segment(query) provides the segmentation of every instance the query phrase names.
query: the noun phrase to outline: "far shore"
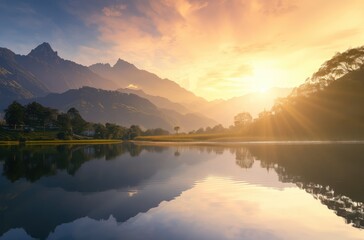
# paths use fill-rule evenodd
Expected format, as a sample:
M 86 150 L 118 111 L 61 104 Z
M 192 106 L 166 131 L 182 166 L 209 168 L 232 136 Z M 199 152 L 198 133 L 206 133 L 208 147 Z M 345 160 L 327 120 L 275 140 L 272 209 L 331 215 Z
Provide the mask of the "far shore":
M 242 137 L 238 135 L 209 134 L 193 135 L 181 134 L 177 135 L 151 136 L 140 136 L 132 140 L 107 139 L 69 140 L 28 140 L 24 142 L 14 140 L 12 141 L 0 141 L 0 146 L 9 145 L 17 145 L 21 144 L 28 145 L 48 145 L 71 144 L 115 144 L 125 142 L 130 142 L 142 145 L 187 145 L 230 145 L 253 144 L 326 144 L 364 144 L 364 139 L 299 139 L 279 138 L 257 137 Z
M 124 142 L 122 140 L 110 139 L 93 139 L 91 140 L 28 140 L 24 142 L 14 141 L 0 141 L 0 145 L 17 145 L 21 144 L 30 145 L 39 145 L 66 144 L 112 144 Z
M 159 143 L 194 143 L 192 144 L 201 143 L 213 143 L 217 144 L 222 143 L 232 143 L 237 144 L 246 143 L 253 144 L 260 143 L 285 144 L 289 143 L 293 144 L 295 143 L 299 144 L 310 143 L 310 144 L 317 143 L 317 144 L 324 143 L 364 143 L 364 139 L 355 139 L 333 138 L 327 138 L 313 139 L 303 138 L 275 137 L 259 137 L 243 136 L 236 134 L 177 134 L 172 135 L 156 136 L 140 136 L 134 139 L 133 142 L 140 143 L 152 142 Z

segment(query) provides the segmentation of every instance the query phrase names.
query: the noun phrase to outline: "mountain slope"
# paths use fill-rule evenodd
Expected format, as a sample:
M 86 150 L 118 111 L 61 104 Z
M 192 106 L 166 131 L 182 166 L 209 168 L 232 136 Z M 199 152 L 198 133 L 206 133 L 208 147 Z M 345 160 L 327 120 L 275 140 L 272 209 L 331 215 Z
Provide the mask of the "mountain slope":
M 61 94 L 53 93 L 41 98 L 33 99 L 43 105 L 65 111 L 72 107 L 78 109 L 80 113 L 87 121 L 104 123 L 108 122 L 115 123 L 125 126 L 136 125 L 146 128 L 163 128 L 173 132 L 174 126 L 179 125 L 182 131 L 189 131 L 195 128 L 196 124 L 200 127 L 205 127 L 215 123 L 214 121 L 197 116 L 193 116 L 195 121 L 190 125 L 190 117 L 175 112 L 169 113 L 164 112 L 149 101 L 134 94 L 123 93 L 116 91 L 110 91 L 86 87 L 78 89 L 73 89 Z
M 135 94 L 143 98 L 147 99 L 160 108 L 173 110 L 181 114 L 184 114 L 192 112 L 191 111 L 182 105 L 178 103 L 175 103 L 166 98 L 157 96 L 153 96 L 145 93 L 145 92 L 141 90 L 131 89 L 125 88 L 127 89 L 118 89 L 118 91 L 125 93 L 130 93 Z
M 14 57 L 21 67 L 32 73 L 40 81 L 52 92 L 63 92 L 67 90 L 87 86 L 105 89 L 116 89 L 116 85 L 112 81 L 104 79 L 91 71 L 86 67 L 71 61 L 65 60 L 59 57 L 57 53 L 51 47 L 48 43 L 42 43 L 25 56 L 17 55 Z
M 45 85 L 41 82 L 32 74 L 21 66 L 16 60 L 16 54 L 9 50 L 5 48 L 0 48 L 0 107 L 3 108 L 8 105 L 11 101 L 16 100 L 30 98 L 37 96 L 41 96 L 45 95 L 49 91 Z
M 138 69 L 134 65 L 127 62 L 123 60 L 119 59 L 116 64 L 112 67 L 108 64 L 102 64 L 100 63 L 92 65 L 89 68 L 94 72 L 101 76 L 114 82 L 118 85 L 119 88 L 130 88 L 141 89 L 146 93 L 155 96 L 159 96 L 167 98 L 174 102 L 180 103 L 184 103 L 207 102 L 202 98 L 197 96 L 183 88 L 176 83 L 170 80 L 166 79 L 161 79 L 156 75 L 147 71 Z

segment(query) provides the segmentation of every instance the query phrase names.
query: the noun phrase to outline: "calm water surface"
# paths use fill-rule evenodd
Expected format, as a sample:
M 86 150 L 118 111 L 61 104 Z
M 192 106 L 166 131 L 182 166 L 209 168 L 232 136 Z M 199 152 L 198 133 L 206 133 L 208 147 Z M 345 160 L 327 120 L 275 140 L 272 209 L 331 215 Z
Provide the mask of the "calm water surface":
M 210 239 L 364 239 L 364 144 L 305 144 L 285 145 L 265 144 L 241 146 L 148 146 L 128 144 L 107 145 L 16 146 L 0 146 L 0 239 Z

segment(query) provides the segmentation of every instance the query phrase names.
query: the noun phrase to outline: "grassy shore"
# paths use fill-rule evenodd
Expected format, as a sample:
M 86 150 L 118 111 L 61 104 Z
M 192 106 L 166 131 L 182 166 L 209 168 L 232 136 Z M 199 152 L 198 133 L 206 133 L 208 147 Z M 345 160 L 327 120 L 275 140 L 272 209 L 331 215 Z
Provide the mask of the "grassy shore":
M 181 134 L 157 136 L 140 136 L 134 139 L 136 141 L 141 141 L 164 142 L 202 142 L 206 141 L 213 142 L 231 142 L 252 141 L 269 141 L 278 140 L 276 139 L 270 138 L 264 137 L 266 138 L 260 137 L 245 137 L 238 134 L 231 134 L 221 133 L 219 134 Z M 283 140 L 285 139 L 280 139 Z
M 108 144 L 121 143 L 122 141 L 123 140 L 107 139 L 93 139 L 91 140 L 29 140 L 25 142 L 24 143 L 24 144 L 29 145 L 47 145 L 56 144 L 54 145 L 63 144 Z M 0 141 L 0 145 L 17 145 L 21 142 L 17 141 Z
M 348 142 L 346 143 L 355 142 L 364 142 L 364 139 L 358 139 L 336 138 L 332 137 L 322 138 L 310 138 L 304 137 L 300 138 L 296 137 L 265 137 L 245 136 L 240 135 L 242 134 L 223 133 L 218 134 L 186 134 L 155 136 L 140 136 L 134 139 L 135 142 L 174 142 L 179 143 L 186 142 L 184 143 L 201 142 L 211 142 L 222 143 L 227 142 L 233 143 L 244 142 L 248 143 L 255 142 L 292 142 L 292 143 L 297 142 L 318 142 Z
M 28 132 L 9 130 L 0 128 L 0 145 L 16 145 L 20 144 L 19 139 L 23 139 L 26 140 L 20 143 L 31 145 L 39 145 L 62 144 L 107 144 L 118 143 L 122 142 L 121 140 L 111 139 L 75 139 L 63 140 L 57 139 L 57 135 L 58 131 L 38 131 Z

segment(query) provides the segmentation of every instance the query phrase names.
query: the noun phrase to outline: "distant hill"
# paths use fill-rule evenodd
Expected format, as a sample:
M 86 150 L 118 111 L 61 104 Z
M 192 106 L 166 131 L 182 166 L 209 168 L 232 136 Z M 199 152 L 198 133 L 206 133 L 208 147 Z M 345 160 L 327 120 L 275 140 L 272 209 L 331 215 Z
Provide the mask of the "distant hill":
M 259 113 L 265 110 L 269 110 L 274 104 L 275 99 L 287 96 L 292 90 L 291 88 L 272 88 L 263 93 L 258 92 L 254 93 L 250 93 L 239 97 L 235 97 L 227 100 L 222 100 L 211 102 L 207 105 L 198 106 L 196 110 L 213 119 L 217 121 L 227 127 L 234 124 L 234 116 L 241 112 L 249 112 L 253 117 L 257 117 Z
M 160 108 L 173 110 L 181 114 L 191 113 L 192 111 L 188 109 L 184 106 L 181 104 L 173 102 L 166 98 L 157 96 L 153 96 L 145 93 L 145 92 L 141 90 L 131 89 L 125 88 L 127 89 L 118 89 L 118 91 L 125 93 L 130 93 L 135 94 L 146 99 L 147 99 Z
M 364 110 L 363 106 L 364 100 L 364 48 L 351 49 L 343 53 L 336 55 L 322 66 L 306 83 L 294 90 L 290 96 L 282 99 L 276 103 L 270 112 L 266 112 L 254 125 L 251 131 L 254 134 L 269 136 L 297 137 L 318 139 L 323 138 L 350 139 L 364 138 Z
M 172 81 L 167 79 L 163 79 L 154 74 L 144 70 L 139 69 L 133 65 L 123 60 L 119 59 L 114 66 L 110 66 L 110 64 L 102 64 L 100 63 L 92 65 L 89 68 L 94 72 L 103 77 L 116 83 L 118 87 L 123 89 L 127 88 L 131 88 L 143 90 L 146 93 L 154 96 L 158 96 L 166 98 L 174 102 L 181 103 L 188 103 L 207 102 L 204 98 L 198 97 L 191 92 L 183 88 L 176 83 Z
M 213 120 L 195 115 L 184 115 L 173 111 L 171 112 L 160 109 L 149 101 L 134 94 L 122 93 L 118 91 L 112 91 L 97 89 L 89 87 L 84 87 L 79 89 L 73 89 L 60 94 L 56 93 L 52 93 L 44 97 L 30 100 L 34 100 L 45 106 L 67 111 L 70 107 L 75 107 L 87 121 L 104 123 L 108 122 L 115 123 L 128 127 L 134 124 L 146 128 L 163 128 L 172 131 L 175 125 L 181 126 L 181 131 L 188 131 L 201 127 L 212 126 L 217 123 Z
M 11 101 L 16 100 L 36 97 L 37 96 L 42 96 L 49 92 L 48 88 L 31 73 L 22 67 L 17 61 L 17 55 L 10 50 L 5 48 L 0 48 L 0 111 L 10 103 Z
M 63 92 L 67 90 L 88 86 L 105 89 L 116 89 L 116 85 L 112 81 L 105 79 L 94 73 L 89 68 L 71 61 L 60 58 L 57 53 L 51 47 L 48 43 L 43 43 L 34 49 L 26 56 L 18 55 L 15 58 L 19 65 L 31 73 L 48 88 L 50 92 Z

